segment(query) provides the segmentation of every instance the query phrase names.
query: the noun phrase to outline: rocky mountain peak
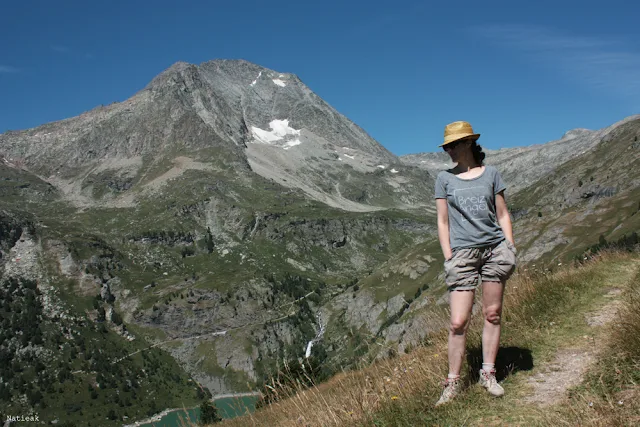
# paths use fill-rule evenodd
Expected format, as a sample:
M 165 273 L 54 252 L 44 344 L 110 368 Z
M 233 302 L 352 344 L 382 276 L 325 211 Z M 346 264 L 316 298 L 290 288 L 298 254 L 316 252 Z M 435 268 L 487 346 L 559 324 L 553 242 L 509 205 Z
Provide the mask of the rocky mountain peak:
M 257 80 L 257 76 L 274 79 L 280 78 L 289 79 L 293 78 L 298 81 L 300 80 L 293 74 L 276 71 L 242 59 L 216 59 L 202 63 L 199 67 L 203 72 L 215 75 L 224 76 L 228 79 L 241 86 L 248 86 L 255 87 L 255 84 L 251 85 L 253 81 Z M 279 85 L 281 88 L 286 86 Z
M 198 67 L 194 65 L 186 62 L 179 61 L 175 63 L 151 80 L 144 90 L 152 90 L 156 88 L 160 87 L 164 85 L 175 76 L 183 72 L 188 69 L 193 69 Z
M 587 136 L 595 131 L 583 128 L 577 128 L 568 131 L 562 136 L 561 140 L 569 139 L 579 137 Z
M 177 62 L 159 74 L 142 90 L 123 102 L 100 107 L 73 118 L 28 130 L 0 135 L 0 152 L 22 159 L 29 170 L 46 179 L 65 179 L 60 188 L 74 188 L 73 193 L 86 193 L 105 172 L 129 183 L 123 187 L 130 188 L 137 182 L 153 178 L 147 172 L 153 165 L 184 164 L 207 164 L 211 170 L 228 169 L 236 173 L 253 172 L 287 187 L 300 189 L 313 198 L 348 210 L 369 210 L 377 208 L 369 205 L 352 204 L 344 199 L 349 185 L 339 182 L 343 176 L 354 182 L 353 173 L 364 179 L 375 172 L 386 190 L 400 193 L 406 179 L 394 166 L 400 164 L 399 159 L 359 127 L 318 96 L 294 74 L 275 71 L 244 60 L 216 59 L 199 65 Z M 360 190 L 354 197 L 365 199 L 378 190 L 365 191 L 358 183 Z M 388 177 L 380 170 L 389 168 Z M 161 175 L 165 170 L 153 172 Z

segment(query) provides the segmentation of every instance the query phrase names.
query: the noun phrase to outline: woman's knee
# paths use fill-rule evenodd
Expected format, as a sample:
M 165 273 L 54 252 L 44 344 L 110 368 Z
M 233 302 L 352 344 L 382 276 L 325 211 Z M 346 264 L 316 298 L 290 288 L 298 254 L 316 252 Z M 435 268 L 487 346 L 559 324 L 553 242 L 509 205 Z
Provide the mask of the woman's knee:
M 491 323 L 496 325 L 500 324 L 501 320 L 501 313 L 502 309 L 501 305 L 491 305 L 483 308 L 483 313 L 485 320 Z
M 458 335 L 463 334 L 465 333 L 469 323 L 469 318 L 467 317 L 455 317 L 451 319 L 451 321 L 450 328 L 452 333 Z

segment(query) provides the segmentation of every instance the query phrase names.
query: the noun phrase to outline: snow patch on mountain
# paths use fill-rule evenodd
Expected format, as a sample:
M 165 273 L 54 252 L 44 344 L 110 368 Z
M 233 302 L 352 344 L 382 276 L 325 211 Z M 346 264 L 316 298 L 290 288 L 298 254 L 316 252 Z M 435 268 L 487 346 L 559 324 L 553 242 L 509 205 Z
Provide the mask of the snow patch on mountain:
M 260 77 L 261 77 L 262 73 L 262 71 L 260 71 L 258 75 L 254 81 L 250 84 L 251 87 L 255 86 L 255 85 Z
M 300 136 L 300 130 L 297 130 L 289 126 L 289 119 L 281 120 L 276 120 L 269 122 L 270 132 L 251 125 L 251 131 L 254 138 L 254 142 L 272 145 L 281 140 L 284 144 L 283 148 L 287 149 L 302 143 L 299 138 L 284 140 L 290 136 Z
M 286 84 L 283 80 L 277 79 L 273 79 L 272 82 L 281 87 L 285 87 L 286 85 Z
M 286 150 L 294 146 L 302 144 L 300 143 L 302 142 L 298 139 L 293 140 L 285 142 L 286 145 L 282 148 Z

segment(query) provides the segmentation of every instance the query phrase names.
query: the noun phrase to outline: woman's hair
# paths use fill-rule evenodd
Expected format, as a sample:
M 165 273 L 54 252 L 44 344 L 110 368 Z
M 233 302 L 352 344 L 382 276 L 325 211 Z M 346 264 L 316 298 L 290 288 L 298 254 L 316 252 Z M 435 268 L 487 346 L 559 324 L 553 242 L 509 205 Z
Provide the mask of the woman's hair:
M 472 153 L 475 161 L 481 167 L 486 156 L 482 149 L 482 148 L 477 142 L 477 140 L 473 140 L 471 146 Z

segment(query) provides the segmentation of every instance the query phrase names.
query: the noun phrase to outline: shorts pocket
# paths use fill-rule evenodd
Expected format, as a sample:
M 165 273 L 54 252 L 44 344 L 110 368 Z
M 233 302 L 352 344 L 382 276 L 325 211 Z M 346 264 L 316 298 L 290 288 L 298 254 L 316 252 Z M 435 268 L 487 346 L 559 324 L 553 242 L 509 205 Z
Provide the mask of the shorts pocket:
M 455 264 L 456 260 L 455 258 L 455 254 L 454 252 L 450 258 L 444 261 L 444 265 L 445 281 L 448 284 L 455 280 Z
M 450 258 L 445 260 L 443 265 L 444 267 L 445 274 L 449 274 L 448 273 L 451 268 L 451 266 L 454 258 L 453 256 Z
M 496 281 L 505 281 L 512 275 L 516 268 L 516 249 L 506 239 L 492 250 L 490 258 L 486 261 L 482 268 L 482 272 L 483 280 Z
M 459 251 L 457 250 L 453 250 L 450 258 L 444 260 L 444 266 L 445 274 L 450 269 L 454 262 Z

